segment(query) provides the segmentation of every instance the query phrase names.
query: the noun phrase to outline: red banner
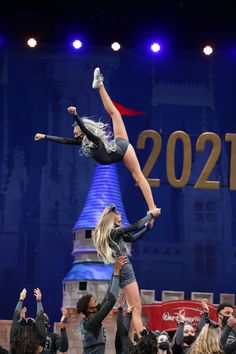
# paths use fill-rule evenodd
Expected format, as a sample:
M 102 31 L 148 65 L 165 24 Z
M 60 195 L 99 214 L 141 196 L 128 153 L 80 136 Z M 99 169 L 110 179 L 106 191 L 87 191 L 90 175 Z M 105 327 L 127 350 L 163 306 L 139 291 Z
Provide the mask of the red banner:
M 185 316 L 186 320 L 190 323 L 196 328 L 202 315 L 202 306 L 201 302 L 195 301 L 180 301 L 172 301 L 164 302 L 159 304 L 147 305 L 143 305 L 143 314 L 147 316 L 147 323 L 148 327 L 152 330 L 169 331 L 176 331 L 177 327 L 176 317 L 180 310 L 185 310 Z M 217 322 L 216 308 L 212 305 L 208 304 L 209 310 L 210 311 L 209 318 Z

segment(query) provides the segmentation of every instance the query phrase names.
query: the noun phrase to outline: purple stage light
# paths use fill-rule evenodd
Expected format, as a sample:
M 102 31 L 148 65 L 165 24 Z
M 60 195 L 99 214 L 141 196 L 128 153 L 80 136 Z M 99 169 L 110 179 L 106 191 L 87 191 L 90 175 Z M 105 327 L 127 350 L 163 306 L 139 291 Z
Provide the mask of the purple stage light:
M 72 44 L 75 49 L 80 49 L 82 46 L 82 42 L 81 41 L 77 39 L 78 40 L 74 40 Z
M 155 42 L 150 46 L 150 47 L 153 52 L 156 53 L 160 51 L 161 47 L 159 43 Z

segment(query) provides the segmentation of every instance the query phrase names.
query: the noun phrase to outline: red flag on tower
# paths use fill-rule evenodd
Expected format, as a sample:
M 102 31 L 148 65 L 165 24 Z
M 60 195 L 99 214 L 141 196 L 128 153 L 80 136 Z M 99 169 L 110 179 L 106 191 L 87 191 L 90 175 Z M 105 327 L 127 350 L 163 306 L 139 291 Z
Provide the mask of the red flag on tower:
M 117 109 L 120 113 L 122 115 L 132 116 L 141 115 L 146 115 L 147 113 L 140 111 L 135 110 L 127 108 L 121 105 L 115 101 L 113 101 L 113 103 Z

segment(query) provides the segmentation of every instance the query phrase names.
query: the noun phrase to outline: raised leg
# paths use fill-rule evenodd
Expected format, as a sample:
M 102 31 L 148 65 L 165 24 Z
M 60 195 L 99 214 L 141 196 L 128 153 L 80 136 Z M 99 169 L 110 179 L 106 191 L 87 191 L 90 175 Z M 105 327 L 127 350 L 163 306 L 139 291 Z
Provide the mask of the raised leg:
M 114 138 L 122 138 L 128 141 L 128 137 L 126 129 L 121 115 L 114 105 L 107 92 L 104 86 L 103 81 L 103 77 L 100 72 L 99 68 L 94 69 L 94 78 L 92 86 L 93 88 L 98 89 L 99 93 L 105 109 L 112 119 Z M 157 208 L 154 202 L 151 189 L 149 184 L 147 180 L 144 176 L 140 167 L 134 148 L 129 144 L 128 148 L 124 157 L 124 162 L 126 166 L 139 186 L 143 194 L 148 206 L 148 210 L 152 210 Z
M 114 137 L 117 138 L 122 138 L 128 141 L 128 137 L 126 129 L 122 118 L 121 115 L 114 105 L 105 88 L 103 82 L 103 77 L 100 72 L 100 68 L 96 68 L 94 71 L 94 78 L 92 86 L 94 89 L 98 89 L 102 102 L 106 111 L 109 115 L 112 120 Z

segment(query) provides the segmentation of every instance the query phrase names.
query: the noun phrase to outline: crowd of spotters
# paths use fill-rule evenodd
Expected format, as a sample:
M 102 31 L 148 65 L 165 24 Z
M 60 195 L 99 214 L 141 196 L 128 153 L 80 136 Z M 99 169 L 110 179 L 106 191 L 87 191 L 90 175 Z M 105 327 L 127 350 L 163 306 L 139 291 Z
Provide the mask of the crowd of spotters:
M 134 333 L 132 321 L 138 314 L 136 307 L 127 303 L 123 293 L 118 298 L 119 286 L 119 277 L 120 271 L 125 261 L 125 257 L 120 257 L 115 264 L 114 271 L 107 293 L 100 304 L 92 294 L 87 294 L 79 299 L 77 305 L 77 311 L 84 315 L 80 325 L 80 336 L 82 341 L 84 354 L 105 354 L 106 332 L 102 322 L 118 301 L 117 327 L 114 347 L 117 354 L 129 354 L 133 353 L 152 354 L 156 353 L 163 354 L 236 354 L 236 314 L 233 306 L 229 303 L 221 303 L 217 309 L 218 323 L 212 321 L 209 317 L 209 309 L 206 300 L 202 301 L 202 316 L 197 331 L 185 318 L 185 313 L 182 309 L 176 317 L 178 328 L 172 339 L 167 332 L 151 331 L 144 327 L 141 333 Z M 10 347 L 9 351 L 0 346 L 0 354 L 36 354 L 41 353 L 50 354 L 68 351 L 69 347 L 66 328 L 68 322 L 69 314 L 66 309 L 62 309 L 62 315 L 60 325 L 60 335 L 49 331 L 50 324 L 49 319 L 43 309 L 41 292 L 38 288 L 34 290 L 37 306 L 37 314 L 36 319 L 26 316 L 27 310 L 23 305 L 27 292 L 25 288 L 21 292 L 15 309 L 10 332 Z

